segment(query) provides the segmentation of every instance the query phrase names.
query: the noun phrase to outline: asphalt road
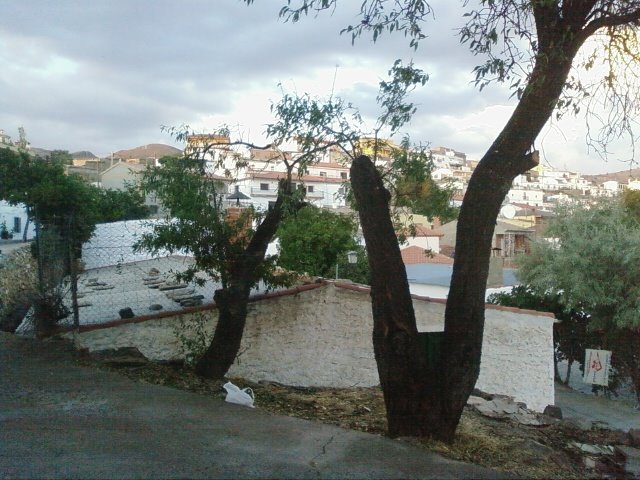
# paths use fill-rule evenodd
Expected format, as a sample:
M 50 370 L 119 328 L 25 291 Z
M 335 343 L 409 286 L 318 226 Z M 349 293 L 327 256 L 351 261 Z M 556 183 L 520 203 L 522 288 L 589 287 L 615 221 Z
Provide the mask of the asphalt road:
M 610 400 L 602 396 L 596 396 L 576 391 L 562 385 L 556 384 L 555 393 L 555 405 L 562 408 L 563 418 L 573 418 L 585 422 L 603 422 L 612 428 L 627 431 L 632 428 L 636 429 L 640 429 L 640 411 L 634 409 L 631 401 L 621 400 Z
M 165 387 L 137 383 L 116 374 L 79 366 L 74 363 L 72 348 L 60 341 L 50 340 L 43 342 L 0 333 L 0 478 L 261 478 L 506 478 L 501 474 L 476 466 L 448 460 L 405 442 L 287 417 L 229 404 L 221 400 Z

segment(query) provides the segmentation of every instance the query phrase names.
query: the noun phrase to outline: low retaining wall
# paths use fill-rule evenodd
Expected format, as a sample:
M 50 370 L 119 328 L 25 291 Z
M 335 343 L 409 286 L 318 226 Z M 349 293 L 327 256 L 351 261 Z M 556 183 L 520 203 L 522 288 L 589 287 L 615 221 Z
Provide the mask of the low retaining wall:
M 347 387 L 379 385 L 372 343 L 372 322 L 369 289 L 353 285 L 328 282 L 262 296 L 250 303 L 247 321 L 239 355 L 228 374 L 255 381 L 268 380 L 290 385 Z M 531 409 L 541 411 L 546 405 L 554 403 L 553 375 L 553 315 L 505 307 L 487 306 L 480 375 L 476 387 L 487 392 L 512 396 L 517 401 L 525 402 Z M 175 332 L 181 316 L 183 321 L 193 321 L 196 316 L 206 315 L 207 331 L 213 332 L 217 319 L 217 310 L 210 306 L 184 313 L 168 312 L 157 315 L 82 327 L 76 338 L 77 347 L 92 351 L 121 347 L 136 347 L 150 360 L 175 360 L 183 358 Z M 437 332 L 443 330 L 445 301 L 413 296 L 419 332 Z

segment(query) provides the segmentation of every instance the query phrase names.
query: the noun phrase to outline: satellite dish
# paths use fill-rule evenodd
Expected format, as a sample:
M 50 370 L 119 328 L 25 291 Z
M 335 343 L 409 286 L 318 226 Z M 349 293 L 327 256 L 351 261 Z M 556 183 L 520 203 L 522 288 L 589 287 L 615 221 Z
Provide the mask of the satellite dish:
M 513 205 L 507 204 L 502 207 L 500 211 L 501 216 L 508 219 L 512 219 L 514 218 L 516 213 L 516 209 Z

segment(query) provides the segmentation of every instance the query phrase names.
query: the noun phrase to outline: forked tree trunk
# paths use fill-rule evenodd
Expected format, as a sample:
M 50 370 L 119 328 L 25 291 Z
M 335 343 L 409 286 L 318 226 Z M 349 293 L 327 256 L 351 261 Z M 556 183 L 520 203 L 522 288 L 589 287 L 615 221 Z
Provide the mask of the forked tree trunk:
M 500 207 L 515 177 L 537 165 L 539 155 L 531 150 L 535 139 L 551 115 L 562 90 L 578 45 L 562 45 L 569 37 L 560 28 L 546 33 L 545 44 L 549 45 L 547 52 L 539 55 L 527 89 L 506 126 L 477 166 L 470 180 L 459 216 L 453 273 L 445 313 L 445 331 L 440 353 L 430 365 L 418 345 L 414 313 L 410 301 L 406 275 L 388 213 L 388 197 L 370 161 L 365 157 L 357 158 L 352 167 L 352 184 L 368 249 L 372 280 L 372 298 L 374 322 L 374 347 L 387 410 L 389 434 L 393 436 L 427 436 L 448 442 L 452 442 L 464 407 L 474 387 L 479 374 L 484 324 L 485 295 L 493 231 Z
M 239 351 L 246 321 L 248 303 L 251 287 L 255 284 L 269 244 L 273 238 L 283 218 L 285 212 L 284 199 L 290 196 L 292 192 L 289 183 L 281 182 L 278 198 L 256 230 L 245 250 L 234 262 L 231 268 L 228 287 L 215 292 L 214 299 L 218 307 L 218 322 L 212 339 L 207 349 L 196 364 L 195 369 L 198 374 L 205 377 L 215 379 L 222 379 L 234 362 Z M 305 203 L 297 202 L 291 207 L 295 210 L 302 208 Z

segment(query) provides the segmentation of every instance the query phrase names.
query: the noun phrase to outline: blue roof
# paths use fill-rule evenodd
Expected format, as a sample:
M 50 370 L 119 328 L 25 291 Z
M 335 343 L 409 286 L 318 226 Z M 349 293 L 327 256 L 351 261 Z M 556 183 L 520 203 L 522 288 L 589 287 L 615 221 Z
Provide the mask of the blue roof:
M 409 283 L 416 283 L 421 284 L 436 285 L 445 287 L 449 287 L 453 268 L 452 265 L 440 264 L 433 264 L 426 263 L 418 264 L 406 265 L 407 276 Z M 503 269 L 503 286 L 513 286 L 518 284 L 514 269 Z

